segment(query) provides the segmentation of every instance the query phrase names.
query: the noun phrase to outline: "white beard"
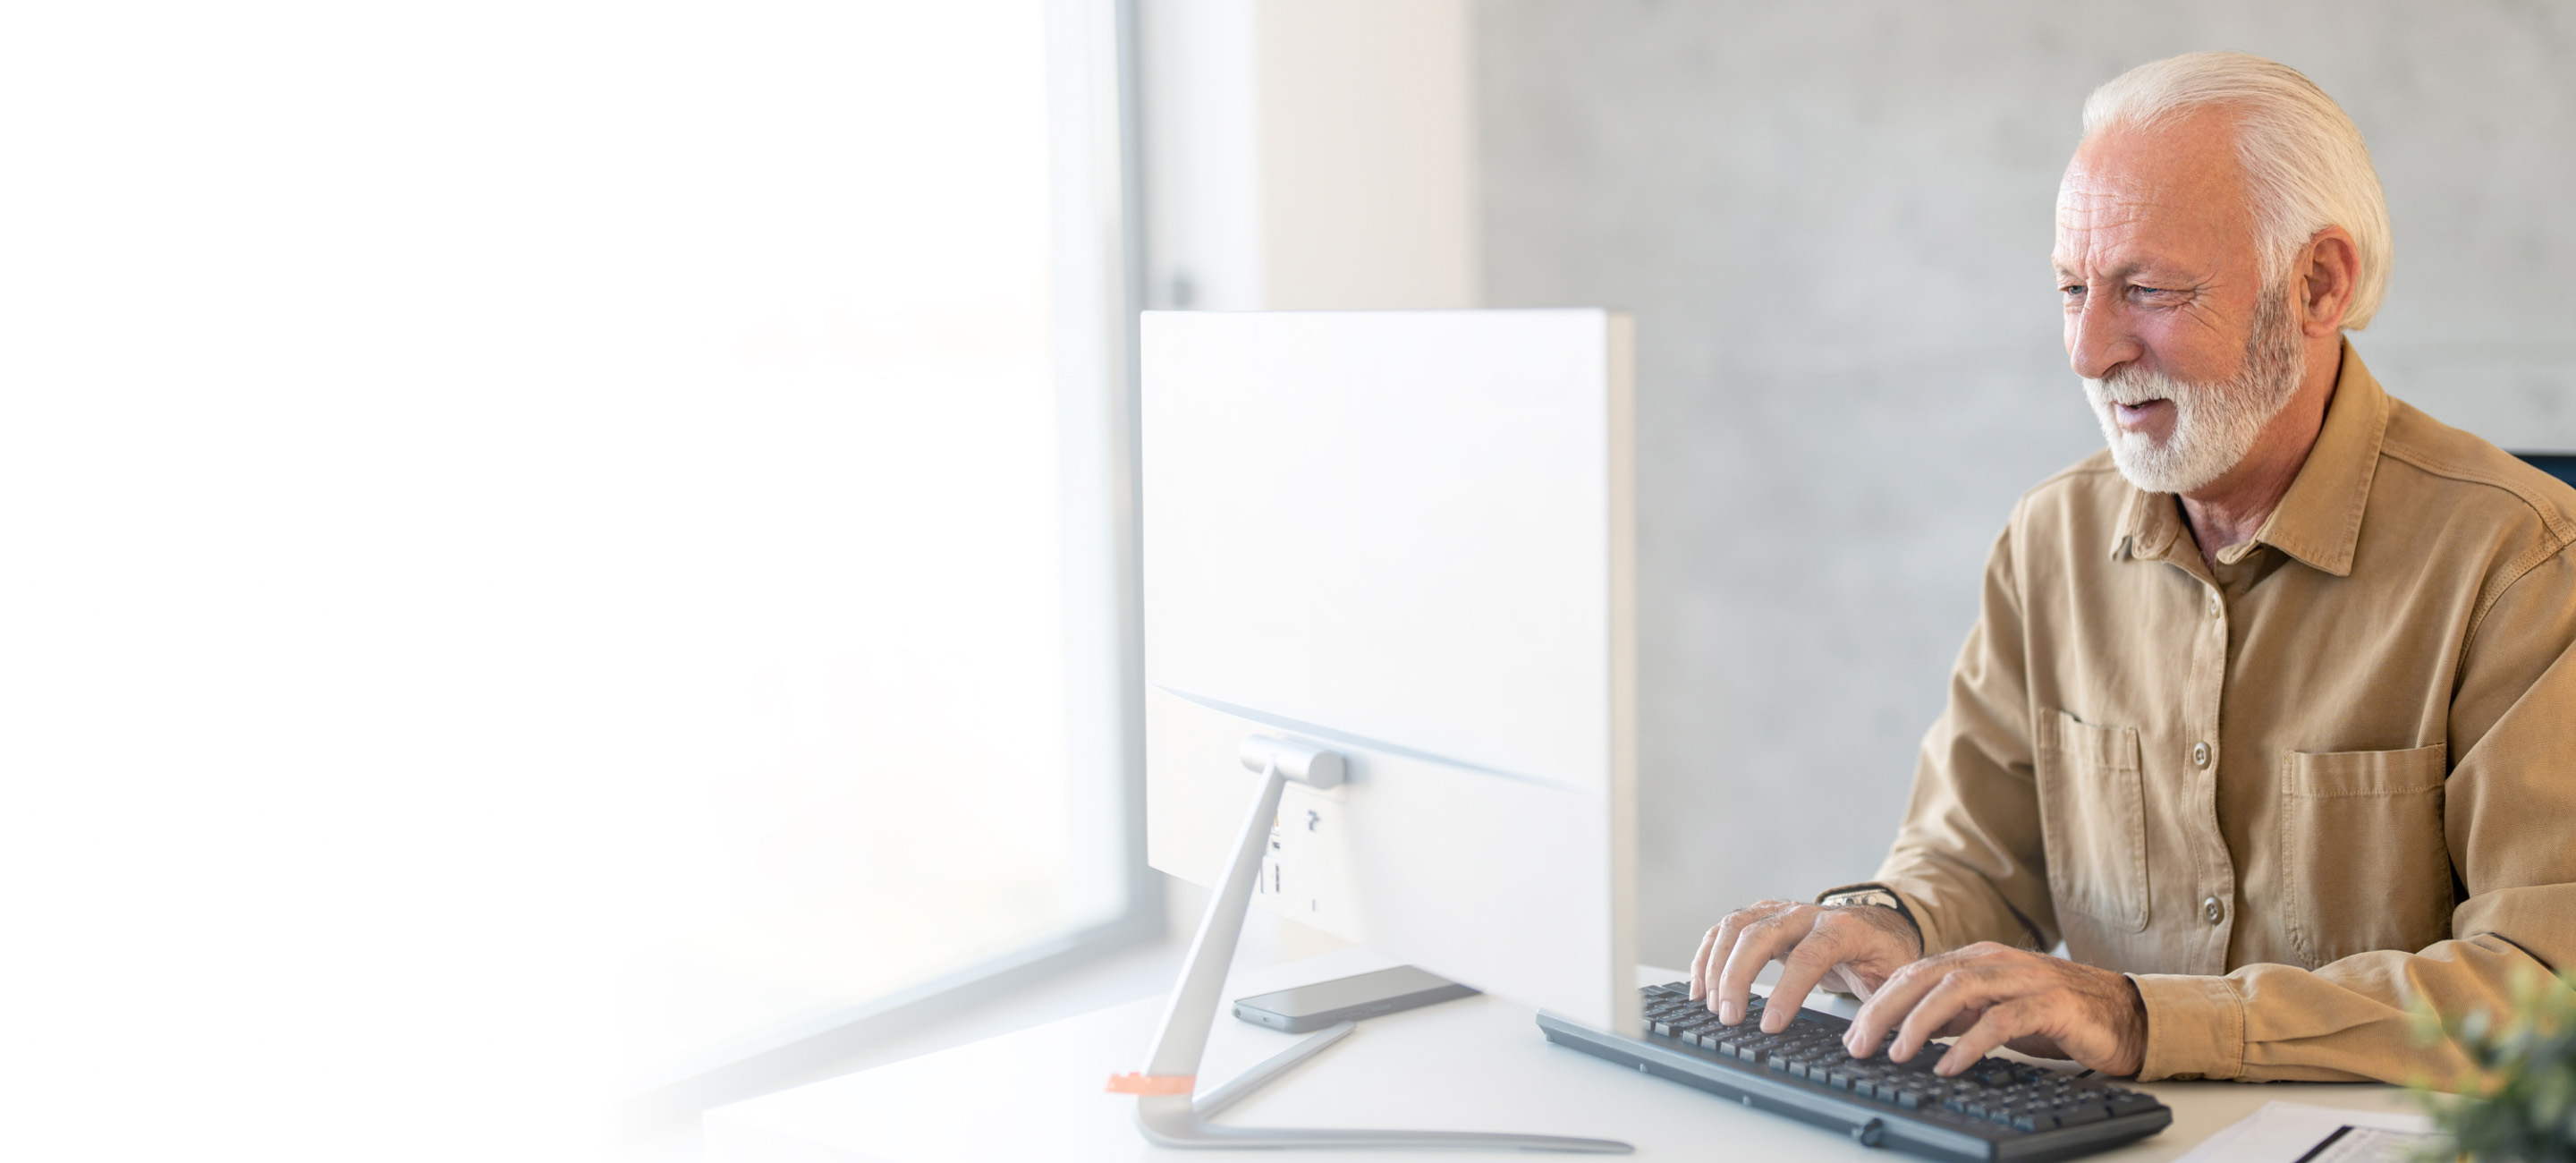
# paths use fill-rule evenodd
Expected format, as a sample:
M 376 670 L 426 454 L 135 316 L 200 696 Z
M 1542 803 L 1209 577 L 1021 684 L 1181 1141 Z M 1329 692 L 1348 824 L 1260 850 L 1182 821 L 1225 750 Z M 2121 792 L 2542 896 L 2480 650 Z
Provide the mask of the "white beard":
M 2305 354 L 2297 327 L 2281 304 L 2287 289 L 2263 295 L 2240 374 L 2213 383 L 2190 383 L 2131 366 L 2118 369 L 2108 379 L 2082 381 L 2122 476 L 2142 491 L 2179 494 L 2203 487 L 2238 465 L 2253 447 L 2265 426 L 2294 398 L 2305 371 Z M 2143 433 L 2121 430 L 2112 411 L 2113 403 L 2137 404 L 2156 399 L 2170 400 L 2176 408 L 2172 431 L 2160 442 Z

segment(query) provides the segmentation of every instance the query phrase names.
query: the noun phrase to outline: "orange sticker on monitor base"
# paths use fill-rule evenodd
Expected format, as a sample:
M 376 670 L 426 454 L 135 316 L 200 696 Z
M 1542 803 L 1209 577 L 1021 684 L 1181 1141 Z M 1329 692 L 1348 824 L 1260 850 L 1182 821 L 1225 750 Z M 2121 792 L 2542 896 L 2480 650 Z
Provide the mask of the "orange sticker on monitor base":
M 1145 1096 L 1187 1096 L 1193 1093 L 1196 1076 L 1148 1075 L 1135 1072 L 1110 1076 L 1106 1089 L 1111 1093 Z

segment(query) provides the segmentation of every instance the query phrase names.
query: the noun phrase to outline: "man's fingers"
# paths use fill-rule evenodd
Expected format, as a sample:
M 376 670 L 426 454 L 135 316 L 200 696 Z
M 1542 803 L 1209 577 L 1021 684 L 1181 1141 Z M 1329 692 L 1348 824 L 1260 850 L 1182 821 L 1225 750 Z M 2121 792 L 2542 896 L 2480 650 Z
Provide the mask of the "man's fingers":
M 1969 962 L 1970 951 L 1962 950 L 1919 960 L 1904 966 L 1889 977 L 1862 1007 L 1849 1030 L 1847 1044 L 1875 1046 L 1911 1012 L 1926 995 Z M 1897 1046 L 1891 1046 L 1891 1056 L 1897 1053 Z
M 1735 931 L 1740 927 L 1745 910 L 1738 910 L 1725 917 L 1705 935 L 1700 949 L 1694 960 L 1688 996 L 1694 1001 L 1712 994 L 1718 968 L 1722 965 L 1726 947 L 1731 945 Z
M 1855 941 L 1848 928 L 1831 924 L 1821 917 L 1782 959 L 1783 969 L 1771 992 L 1764 1020 L 1764 1031 L 1776 1033 L 1786 1028 L 1808 996 L 1833 968 L 1847 957 Z
M 1705 998 L 1709 1011 L 1720 1012 L 1719 985 L 1721 973 L 1736 944 L 1747 927 L 1792 906 L 1787 902 L 1764 900 L 1728 914 L 1710 934 L 1706 956 L 1693 983 L 1695 998 Z
M 1873 1048 L 1891 1023 L 1896 1027 L 1886 1046 L 1893 1061 L 1912 1061 L 1936 1036 L 1959 1036 L 1935 1064 L 1936 1073 L 1953 1077 L 1993 1050 L 2026 1039 L 2021 1048 L 2068 1055 L 2105 1072 L 2133 1072 L 2140 1053 L 2126 1047 L 2143 1039 L 2140 1003 L 2120 997 L 2116 975 L 2023 950 L 1984 943 L 1910 964 L 1892 975 L 1855 1020 L 1845 1039 L 1846 1048 L 1858 1056 Z
M 1863 1005 L 1847 1031 L 1846 1045 L 1876 1045 L 1934 984 L 1953 967 L 1954 962 L 1942 957 L 1919 960 L 1903 967 L 1889 977 Z
M 1951 1033 L 1960 1033 L 1982 1019 L 1981 1011 L 2027 993 L 2009 972 L 1973 965 L 1959 965 L 1940 979 L 1903 1017 L 1889 1050 L 1892 1059 L 1909 1062 L 1931 1039 Z
M 1784 954 L 1806 936 L 1813 921 L 1804 908 L 1790 908 L 1750 922 L 1737 934 L 1725 959 L 1716 986 L 1719 1019 L 1730 1025 L 1741 1023 L 1749 1001 L 1753 981 L 1770 961 Z
M 2039 998 L 2023 997 L 1993 1005 L 1966 1031 L 1955 1040 L 1950 1049 L 1935 1066 L 1935 1073 L 1945 1077 L 1954 1076 L 1972 1066 L 1985 1056 L 2015 1038 L 2038 1032 L 2045 1026 L 2046 1006 Z
M 1711 927 L 1705 934 L 1691 963 L 1690 974 L 1687 984 L 1689 1000 L 1699 1000 L 1704 993 L 1705 968 L 1709 962 L 1712 951 L 1718 942 L 1724 923 L 1723 919 L 1719 925 Z
M 1698 996 L 1710 997 L 1712 1011 L 1716 1008 L 1715 997 L 1719 975 L 1732 949 L 1745 927 L 1775 912 L 1778 902 L 1763 901 L 1728 914 L 1711 933 L 1707 959 L 1701 967 L 1701 975 L 1696 984 Z

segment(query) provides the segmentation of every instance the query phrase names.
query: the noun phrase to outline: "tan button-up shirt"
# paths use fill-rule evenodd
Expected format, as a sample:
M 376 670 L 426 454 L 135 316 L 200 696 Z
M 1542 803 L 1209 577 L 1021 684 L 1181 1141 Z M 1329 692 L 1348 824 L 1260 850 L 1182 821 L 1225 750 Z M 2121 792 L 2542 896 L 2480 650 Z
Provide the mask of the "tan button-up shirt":
M 2515 973 L 2576 967 L 2576 490 L 2385 394 L 2347 343 L 2323 431 L 2290 490 L 2253 538 L 2206 567 L 2173 495 L 2141 493 L 2118 475 L 2106 451 L 2054 476 L 2023 497 L 1989 559 L 1981 614 L 1955 668 L 1946 711 L 1924 741 L 1906 822 L 1877 879 L 1907 899 L 1933 952 L 1987 939 L 2046 950 L 2062 938 L 2072 958 L 2133 974 L 2149 1012 L 2143 1078 L 2447 1079 L 2456 1063 L 2413 1042 L 2407 1008 L 2419 998 L 2452 1015 L 2506 1002 Z

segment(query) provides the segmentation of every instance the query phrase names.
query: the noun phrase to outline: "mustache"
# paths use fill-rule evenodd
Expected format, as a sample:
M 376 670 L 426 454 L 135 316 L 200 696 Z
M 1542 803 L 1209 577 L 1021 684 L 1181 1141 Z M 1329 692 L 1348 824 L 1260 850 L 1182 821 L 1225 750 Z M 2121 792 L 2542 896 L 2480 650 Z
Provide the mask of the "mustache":
M 2161 399 L 2178 403 L 2206 391 L 2205 387 L 2177 380 L 2165 374 L 2121 367 L 2104 379 L 2085 379 L 2084 386 L 2096 398 L 2109 403 L 2135 405 Z

